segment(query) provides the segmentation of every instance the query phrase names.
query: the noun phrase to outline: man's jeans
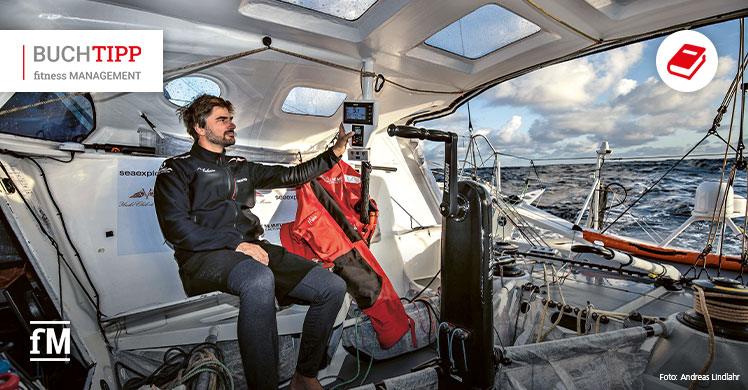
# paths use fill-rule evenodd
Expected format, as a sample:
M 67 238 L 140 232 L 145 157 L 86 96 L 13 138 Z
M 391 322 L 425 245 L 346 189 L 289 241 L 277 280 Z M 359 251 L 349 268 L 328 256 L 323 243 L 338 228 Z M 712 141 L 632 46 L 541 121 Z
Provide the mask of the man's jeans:
M 275 303 L 275 276 L 270 268 L 243 254 L 228 250 L 210 252 L 211 256 L 199 256 L 208 259 L 192 265 L 192 258 L 188 261 L 180 272 L 186 285 L 209 284 L 240 297 L 240 308 L 237 326 L 238 340 L 248 389 L 276 389 L 278 385 L 278 342 Z M 316 377 L 319 369 L 326 361 L 326 351 L 336 316 L 341 306 L 346 290 L 346 284 L 341 278 L 319 266 L 314 266 L 285 297 L 310 306 L 304 321 L 297 367 L 297 371 L 306 377 Z M 296 256 L 286 251 L 285 256 Z

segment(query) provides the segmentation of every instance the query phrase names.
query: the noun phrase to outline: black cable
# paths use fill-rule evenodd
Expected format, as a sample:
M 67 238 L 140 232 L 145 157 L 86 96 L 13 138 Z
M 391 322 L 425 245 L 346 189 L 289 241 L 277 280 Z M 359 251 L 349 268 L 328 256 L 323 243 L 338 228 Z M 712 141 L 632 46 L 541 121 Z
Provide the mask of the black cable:
M 649 187 L 637 198 L 607 226 L 603 230 L 602 228 L 601 234 L 603 234 L 612 226 L 635 205 L 647 194 L 653 189 L 673 170 L 692 152 L 704 141 L 712 134 L 708 133 L 699 141 L 684 155 L 675 163 L 659 178 Z
M 414 297 L 410 299 L 406 299 L 408 303 L 411 303 L 419 297 L 434 281 L 437 278 L 441 271 L 441 268 L 431 279 L 426 286 L 421 289 Z
M 98 291 L 91 278 L 85 265 L 82 260 L 81 256 L 69 234 L 62 212 L 52 194 L 51 189 L 47 180 L 45 171 L 35 159 L 31 157 L 25 157 L 34 163 L 39 170 L 49 197 L 56 211 L 62 227 L 65 236 L 76 257 L 85 276 L 94 293 L 96 312 L 97 310 L 97 323 L 107 347 L 112 348 L 101 321 L 104 316 L 101 310 L 100 297 Z
M 0 168 L 8 178 L 13 186 L 17 189 L 19 195 L 22 201 L 36 222 L 43 235 L 48 239 L 58 255 L 58 259 L 61 259 L 68 269 L 91 303 L 95 305 L 95 301 L 88 292 L 88 290 L 84 287 L 82 282 L 69 264 L 60 250 L 59 245 L 53 237 L 45 230 L 44 225 L 26 199 L 22 194 L 19 188 L 13 180 L 2 162 L 0 162 Z
M 430 310 L 433 314 L 437 321 L 440 322 L 440 316 L 436 311 L 432 304 L 428 299 L 424 298 L 420 298 L 415 301 L 417 302 L 423 302 Z
M 59 250 L 57 254 L 58 272 L 58 278 L 59 300 L 60 316 L 61 320 L 65 320 L 64 314 L 63 299 L 62 276 L 62 263 L 60 260 L 60 255 Z
M 67 160 L 62 160 L 54 157 L 41 155 L 30 154 L 20 153 L 5 149 L 0 149 L 0 153 L 9 155 L 20 159 L 29 157 L 44 158 L 67 164 L 73 161 L 75 157 L 76 152 L 70 151 L 70 158 Z
M 430 303 L 425 299 L 419 299 L 415 302 L 419 302 L 423 303 L 426 308 L 426 312 L 428 316 L 429 320 L 427 338 L 429 346 L 431 344 L 430 340 L 432 335 L 432 329 L 431 331 L 433 321 L 432 318 L 432 311 L 433 313 L 437 324 L 440 322 L 436 313 Z M 405 298 L 399 298 L 402 300 Z M 415 342 L 415 340 L 412 341 Z
M 440 90 L 436 90 L 422 89 L 410 87 L 393 81 L 388 79 L 380 73 L 377 77 L 381 76 L 382 84 L 387 83 L 393 84 L 395 86 L 410 92 L 422 93 L 437 94 L 446 94 L 451 95 L 462 94 L 467 91 L 461 90 L 454 90 L 450 91 Z
M 60 268 L 59 264 L 59 260 L 62 259 L 69 271 L 83 291 L 86 296 L 96 308 L 97 320 L 97 324 L 103 338 L 108 348 L 112 348 L 101 320 L 104 315 L 101 310 L 99 294 L 88 273 L 78 251 L 69 235 L 60 209 L 53 197 L 43 169 L 33 158 L 15 153 L 10 151 L 4 150 L 3 152 L 17 158 L 31 160 L 39 169 L 49 197 L 55 208 L 62 225 L 64 232 L 69 244 L 73 250 L 88 282 L 94 292 L 94 297 L 92 297 L 78 276 L 67 261 L 62 253 L 57 242 L 44 228 L 42 223 L 39 219 L 31 206 L 19 190 L 18 193 L 29 211 L 37 222 L 39 228 L 48 239 L 57 252 L 58 259 L 58 269 Z M 60 301 L 61 317 L 63 314 L 62 309 L 63 305 L 62 300 L 61 276 L 58 275 L 60 286 Z M 13 185 L 18 188 L 14 183 L 4 165 L 0 162 L 0 166 Z
M 44 156 L 38 155 L 40 156 L 35 156 L 33 157 L 45 158 L 53 160 L 58 162 L 67 164 L 73 161 L 75 157 L 75 152 L 71 151 L 70 154 L 70 158 L 67 160 L 63 160 L 48 156 Z
M 627 198 L 627 189 L 621 184 L 617 182 L 611 182 L 604 187 L 604 191 L 607 192 L 611 192 L 608 187 L 617 186 L 615 187 L 620 187 L 623 191 L 623 196 L 622 200 L 618 203 L 614 205 L 605 207 L 603 210 L 608 210 L 619 206 L 625 203 L 625 202 Z

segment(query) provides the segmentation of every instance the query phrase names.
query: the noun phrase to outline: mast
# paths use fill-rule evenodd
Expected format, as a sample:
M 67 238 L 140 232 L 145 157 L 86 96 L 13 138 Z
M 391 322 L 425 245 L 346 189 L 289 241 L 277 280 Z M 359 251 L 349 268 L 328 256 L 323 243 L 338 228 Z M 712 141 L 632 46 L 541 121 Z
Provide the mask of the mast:
M 588 219 L 588 227 L 595 229 L 600 229 L 604 221 L 604 216 L 603 212 L 606 203 L 604 199 L 605 195 L 603 186 L 602 175 L 602 169 L 604 162 L 605 156 L 612 152 L 607 141 L 602 141 L 599 148 L 596 152 L 597 153 L 596 168 L 594 172 L 595 187 L 590 208 L 590 213 Z

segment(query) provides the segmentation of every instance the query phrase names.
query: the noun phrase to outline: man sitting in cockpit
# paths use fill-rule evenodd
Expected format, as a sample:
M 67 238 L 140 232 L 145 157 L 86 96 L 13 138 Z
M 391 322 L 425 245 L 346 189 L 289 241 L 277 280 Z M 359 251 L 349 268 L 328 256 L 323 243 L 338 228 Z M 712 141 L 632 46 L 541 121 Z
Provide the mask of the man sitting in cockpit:
M 304 321 L 297 367 L 291 382 L 291 389 L 323 389 L 316 378 L 318 370 L 326 363 L 326 348 L 330 338 L 333 324 L 346 292 L 346 284 L 341 278 L 318 265 L 261 239 L 263 228 L 258 218 L 250 211 L 255 202 L 255 190 L 298 186 L 329 170 L 340 160 L 351 134 L 345 134 L 341 126 L 336 144 L 313 159 L 293 167 L 259 164 L 237 156 L 226 156 L 225 148 L 235 143 L 235 125 L 233 121 L 233 106 L 229 101 L 215 96 L 201 95 L 189 105 L 178 110 L 178 115 L 195 142 L 190 152 L 166 159 L 159 171 L 155 187 L 155 203 L 159 224 L 166 239 L 173 245 L 185 291 L 192 295 L 218 290 L 238 295 L 241 299 L 237 328 L 239 345 L 248 389 L 272 389 L 278 387 L 278 342 L 274 297 L 281 302 L 289 299 L 310 305 Z

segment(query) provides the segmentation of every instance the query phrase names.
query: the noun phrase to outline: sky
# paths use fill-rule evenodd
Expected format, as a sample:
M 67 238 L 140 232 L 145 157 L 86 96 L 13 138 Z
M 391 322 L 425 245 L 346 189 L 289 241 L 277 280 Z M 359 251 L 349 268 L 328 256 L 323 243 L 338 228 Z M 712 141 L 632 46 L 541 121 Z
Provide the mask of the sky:
M 532 159 L 561 158 L 594 156 L 601 141 L 607 140 L 613 150 L 611 157 L 682 155 L 700 140 L 711 126 L 716 112 L 736 72 L 739 47 L 739 21 L 735 20 L 696 29 L 714 42 L 719 58 L 719 67 L 713 80 L 703 90 L 687 93 L 675 91 L 661 81 L 655 67 L 656 52 L 664 37 L 612 50 L 548 67 L 498 85 L 471 100 L 469 104 L 474 132 L 484 134 L 498 151 Z M 452 131 L 460 135 L 460 159 L 464 154 L 468 132 L 468 107 L 464 104 L 452 115 L 432 121 L 418 123 L 418 127 Z M 693 153 L 724 152 L 725 145 L 711 137 Z M 443 160 L 443 146 L 426 143 L 426 155 L 430 160 L 439 163 Z M 502 166 L 528 165 L 528 160 L 501 157 Z M 720 134 L 727 139 L 731 107 L 722 122 Z M 562 159 L 551 163 L 568 163 L 579 161 Z M 737 118 L 733 138 L 737 137 Z

